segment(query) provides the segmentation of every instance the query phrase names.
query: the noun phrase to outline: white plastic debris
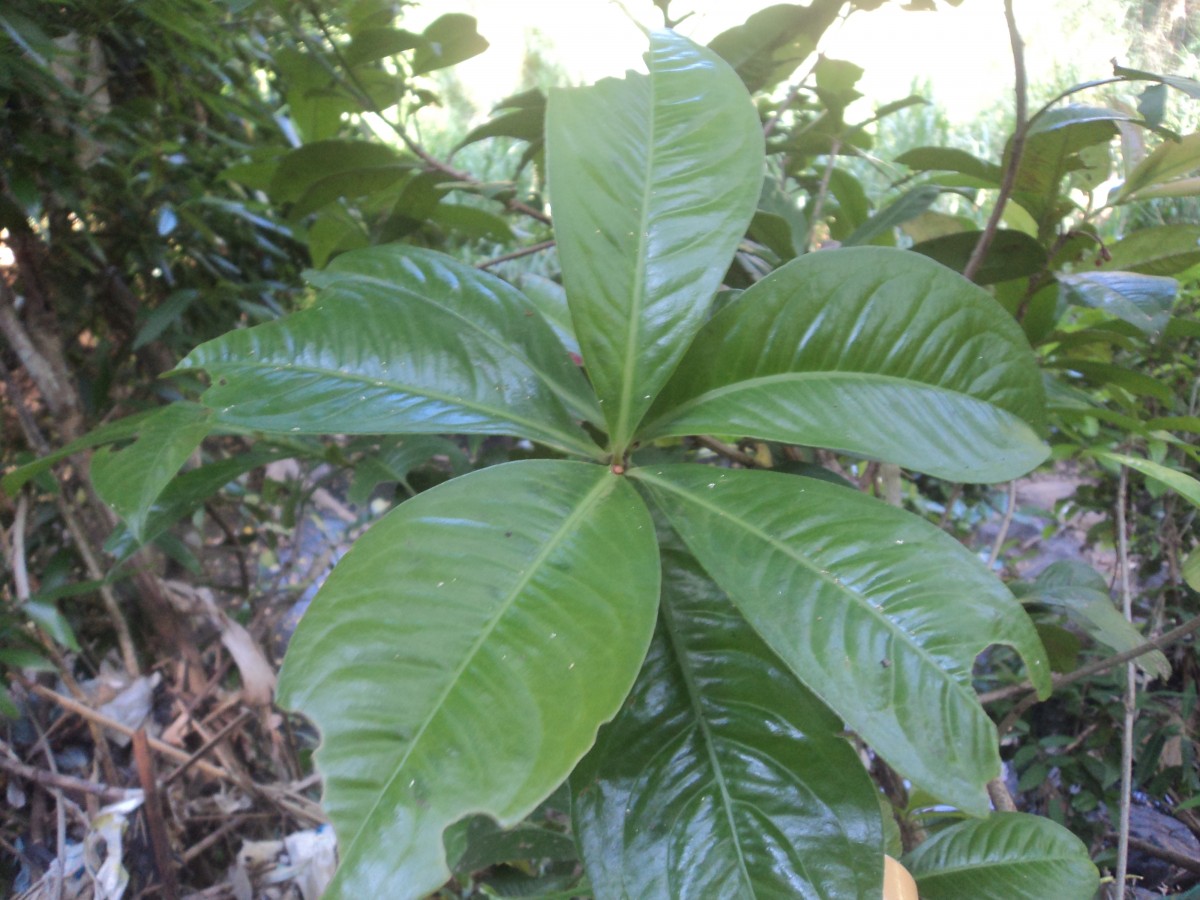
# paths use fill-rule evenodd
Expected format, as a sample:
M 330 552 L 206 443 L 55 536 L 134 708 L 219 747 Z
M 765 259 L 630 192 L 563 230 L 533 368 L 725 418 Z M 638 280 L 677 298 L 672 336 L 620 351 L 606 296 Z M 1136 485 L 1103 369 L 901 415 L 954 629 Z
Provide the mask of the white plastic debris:
M 237 900 L 254 900 L 262 888 L 271 885 L 289 885 L 298 891 L 303 900 L 318 900 L 332 880 L 336 864 L 336 840 L 331 826 L 323 825 L 315 829 L 296 832 L 279 841 L 248 841 L 243 844 L 234 867 L 230 874 L 230 881 Z
M 142 805 L 143 798 L 138 796 L 104 807 L 92 821 L 84 843 L 84 863 L 93 883 L 95 900 L 121 900 L 128 885 L 129 875 L 123 864 L 123 837 L 128 825 L 128 817 Z

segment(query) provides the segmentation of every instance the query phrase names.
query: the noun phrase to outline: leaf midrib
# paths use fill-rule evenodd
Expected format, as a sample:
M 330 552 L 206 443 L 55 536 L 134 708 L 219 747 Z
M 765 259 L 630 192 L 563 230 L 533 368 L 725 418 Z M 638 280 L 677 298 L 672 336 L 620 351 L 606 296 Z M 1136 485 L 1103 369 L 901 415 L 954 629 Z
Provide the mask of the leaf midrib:
M 693 397 L 667 411 L 642 429 L 643 437 L 667 434 L 673 423 L 684 418 L 697 407 L 738 393 L 776 384 L 789 384 L 797 382 L 840 379 L 848 381 L 892 383 L 903 387 L 933 392 L 983 405 L 1006 414 L 1023 423 L 1024 419 L 1014 412 L 990 400 L 984 399 L 965 392 L 900 376 L 878 373 L 832 370 L 820 370 L 801 372 L 787 372 L 749 378 L 711 389 Z
M 488 406 L 479 402 L 437 391 L 427 387 L 410 385 L 387 378 L 369 377 L 334 369 L 300 365 L 289 362 L 246 362 L 239 360 L 234 362 L 222 361 L 202 366 L 212 373 L 234 371 L 275 371 L 283 369 L 302 374 L 314 375 L 374 388 L 386 387 L 397 392 L 428 398 L 504 420 L 530 430 L 524 436 L 532 437 L 566 452 L 574 452 L 593 458 L 599 458 L 598 449 L 577 441 L 568 433 L 553 429 L 545 423 L 520 415 L 508 407 Z M 557 438 L 555 442 L 545 441 L 546 437 Z
M 367 831 L 367 827 L 404 772 L 405 767 L 416 751 L 425 732 L 442 713 L 447 700 L 487 640 L 549 557 L 572 532 L 577 524 L 592 507 L 612 491 L 615 485 L 604 473 L 557 530 L 547 541 L 497 608 L 491 619 L 465 654 L 461 662 L 434 703 L 430 707 L 430 712 L 415 732 L 408 746 L 395 766 L 394 772 L 384 785 L 372 807 L 362 819 L 360 827 L 341 856 L 343 865 L 351 858 L 361 836 Z
M 346 284 L 364 283 L 413 299 L 448 315 L 462 323 L 489 343 L 501 348 L 505 354 L 517 359 L 539 378 L 554 394 L 570 404 L 577 405 L 590 416 L 595 416 L 597 412 L 593 397 L 587 394 L 577 394 L 564 385 L 560 385 L 550 374 L 533 362 L 524 349 L 500 340 L 497 332 L 484 328 L 480 320 L 474 319 L 439 301 L 402 286 L 371 276 L 354 274 L 341 283 Z M 372 303 L 382 303 L 376 299 L 359 295 L 359 299 Z M 340 283 L 332 282 L 326 290 L 335 290 Z M 536 314 L 545 322 L 545 317 L 530 303 Z M 550 336 L 557 342 L 557 337 L 550 329 Z M 493 291 L 494 296 L 501 296 Z
M 632 436 L 633 427 L 630 422 L 634 380 L 639 357 L 638 344 L 641 334 L 642 315 L 646 292 L 645 277 L 648 261 L 649 210 L 652 194 L 653 176 L 656 154 L 656 86 L 654 56 L 650 55 L 649 62 L 648 90 L 649 94 L 648 112 L 649 116 L 642 194 L 637 234 L 638 252 L 632 288 L 632 300 L 626 336 L 618 409 L 618 420 L 612 433 L 614 458 L 622 457 Z
M 712 770 L 721 795 L 722 808 L 734 847 L 743 883 L 749 890 L 752 881 L 746 863 L 738 829 L 732 815 L 733 800 L 730 794 L 721 764 L 715 754 L 713 734 L 699 702 L 700 689 L 696 684 L 687 661 L 686 643 L 681 637 L 669 603 L 660 601 L 660 611 L 667 640 L 672 649 L 675 660 L 682 677 L 694 718 L 701 733 Z

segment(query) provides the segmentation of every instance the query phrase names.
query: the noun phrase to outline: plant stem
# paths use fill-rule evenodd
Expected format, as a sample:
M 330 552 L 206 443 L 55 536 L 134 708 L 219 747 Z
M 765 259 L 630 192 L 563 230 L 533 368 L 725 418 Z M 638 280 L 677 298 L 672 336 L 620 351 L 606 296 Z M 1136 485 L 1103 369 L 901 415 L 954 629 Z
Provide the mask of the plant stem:
M 974 280 L 994 239 L 1008 199 L 1012 192 L 1025 143 L 1027 128 L 1027 79 L 1024 58 L 1024 44 L 1016 25 L 1013 9 L 1013 0 L 1004 0 L 1004 10 L 1014 59 L 1016 122 L 1007 165 L 1004 172 L 998 196 L 990 217 L 963 271 L 965 277 Z
M 994 541 L 988 560 L 988 568 L 992 569 L 998 560 L 1009 531 L 1015 510 L 1016 496 L 1016 481 L 1009 481 L 1007 491 L 1007 504 L 1000 528 Z
M 1130 820 L 1130 807 L 1132 796 L 1133 729 L 1136 712 L 1136 668 L 1131 660 L 1127 665 L 1122 742 L 1120 815 L 1118 837 L 1116 884 L 1117 898 L 1124 898 L 1128 864 Z M 1118 568 L 1121 586 L 1122 608 L 1126 620 L 1132 622 L 1132 595 L 1129 572 L 1127 507 L 1128 478 L 1126 466 L 1120 467 L 1116 512 L 1118 545 Z

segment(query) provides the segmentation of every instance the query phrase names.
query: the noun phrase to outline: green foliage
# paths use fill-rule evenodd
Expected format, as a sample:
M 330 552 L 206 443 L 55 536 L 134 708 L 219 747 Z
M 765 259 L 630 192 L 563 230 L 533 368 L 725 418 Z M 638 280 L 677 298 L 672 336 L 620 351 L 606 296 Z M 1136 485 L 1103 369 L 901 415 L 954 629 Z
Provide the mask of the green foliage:
M 1187 500 L 1196 505 L 1196 225 L 1118 230 L 1155 205 L 1200 194 L 1196 135 L 1166 136 L 1165 89 L 1196 96 L 1191 80 L 1118 67 L 1122 87 L 1152 85 L 1139 104 L 1069 103 L 1083 84 L 1030 119 L 1021 156 L 921 145 L 894 158 L 911 176 L 878 189 L 879 123 L 915 102 L 901 99 L 861 122 L 845 121 L 862 69 L 822 57 L 803 78 L 770 95 L 798 72 L 845 3 L 773 6 L 700 48 L 669 31 L 653 35 L 645 75 L 510 97 L 456 145 L 465 155 L 517 140 L 512 179 L 483 182 L 430 158 L 411 138 L 416 117 L 436 100 L 426 76 L 487 48 L 470 16 L 445 14 L 420 34 L 399 27 L 396 4 L 377 0 L 319 10 L 267 3 L 229 30 L 224 7 L 140 5 L 126 35 L 83 6 L 68 3 L 40 24 L 32 0 L 2 14 L 9 42 L 36 66 L 0 65 L 4 136 L 13 138 L 0 224 L 47 240 L 67 265 L 54 286 L 87 300 L 62 317 L 65 335 L 97 337 L 123 365 L 162 348 L 183 393 L 203 395 L 108 424 L 4 478 L 10 496 L 68 455 L 94 446 L 92 485 L 124 521 L 105 549 L 121 563 L 256 465 L 293 454 L 356 467 L 355 499 L 396 481 L 406 496 L 341 562 L 297 630 L 282 673 L 280 700 L 318 724 L 325 806 L 340 838 L 341 868 L 329 896 L 418 896 L 497 863 L 536 858 L 515 889 L 599 896 L 877 896 L 886 841 L 935 802 L 958 812 L 923 818 L 933 837 L 905 857 L 926 897 L 1091 897 L 1097 876 L 1083 844 L 1051 819 L 989 812 L 985 784 L 1002 773 L 996 729 L 974 692 L 975 668 L 991 683 L 1026 676 L 1044 698 L 1051 674 L 1089 650 L 1126 651 L 1145 639 L 1114 607 L 1103 579 L 1087 567 L 1055 566 L 1018 590 L 1031 616 L 967 549 L 916 516 L 863 495 L 812 460 L 835 459 L 865 485 L 884 461 L 917 473 L 901 487 L 918 510 L 959 490 L 939 481 L 1004 482 L 1052 458 L 1095 467 L 1100 483 L 1076 501 L 1108 512 L 1117 467 L 1133 472 L 1135 524 L 1146 560 L 1163 558 L 1159 529 L 1186 530 Z M 1026 802 L 1055 772 L 1066 787 L 1039 808 L 1083 836 L 1099 837 L 1098 804 L 1115 805 L 1117 681 L 1104 675 L 1057 696 L 1003 748 Z M 82 92 L 92 35 L 111 53 L 161 29 L 164 57 L 136 57 L 142 78 L 107 111 Z M 1176 699 L 1146 703 L 1138 784 L 1196 796 L 1188 766 L 1158 769 Z M 54 593 L 89 588 L 48 582 L 0 631 L 0 652 L 29 653 L 22 617 L 67 647 L 76 641 Z M 548 174 L 558 254 L 508 282 L 468 264 L 488 252 L 550 236 L 541 180 Z M 75 67 L 73 160 L 53 152 L 57 131 L 32 114 L 32 99 L 55 93 L 53 65 Z M 1008 170 L 1016 189 L 972 283 L 960 276 L 985 234 L 980 225 Z M 105 317 L 101 273 L 117 271 L 146 301 L 129 322 Z M 203 464 L 173 476 L 209 435 L 254 436 L 253 453 L 204 455 Z M 525 819 L 548 806 L 567 809 L 587 880 L 579 881 L 569 835 Z M 742 466 L 790 460 L 775 473 L 716 466 L 708 447 L 745 438 L 732 454 Z M 1142 127 L 1162 138 L 1142 159 L 1122 157 L 1116 136 Z M 105 361 L 83 366 L 98 408 L 117 377 Z M 183 61 L 207 53 L 226 62 L 210 79 L 185 80 Z M 386 114 L 398 137 L 387 145 L 363 127 L 363 113 Z M 1147 677 L 1170 678 L 1173 658 L 1153 652 L 1138 661 Z M 429 487 L 415 475 L 432 456 L 449 458 Z M 134 237 L 113 238 L 121 216 L 147 223 Z M 889 793 L 882 808 L 872 777 L 914 790 Z M 1195 588 L 1197 551 L 1175 569 Z M 323 449 L 320 434 L 359 436 Z M 1099 196 L 1115 165 L 1124 183 Z M 1079 740 L 1058 732 L 1095 721 Z M 307 294 L 293 287 L 306 260 Z
M 866 425 L 853 449 L 931 469 L 1007 477 L 1038 463 L 1041 391 L 1024 338 L 985 295 L 931 263 L 893 250 L 845 251 L 800 263 L 729 307 L 701 331 L 709 302 L 758 199 L 762 153 L 748 99 L 734 72 L 707 52 L 666 31 L 652 36 L 648 74 L 551 95 L 546 132 L 555 222 L 573 328 L 597 397 L 590 402 L 565 349 L 517 291 L 434 254 L 393 247 L 343 255 L 321 279 L 313 308 L 203 345 L 183 365 L 208 369 L 215 383 L 203 397 L 218 423 L 283 432 L 471 431 L 525 436 L 608 466 L 566 461 L 510 463 L 450 482 L 408 501 L 373 529 L 339 567 L 297 632 L 282 673 L 281 699 L 313 716 L 325 738 L 316 758 L 326 780 L 325 800 L 342 843 L 342 865 L 330 896 L 432 891 L 449 875 L 441 833 L 468 812 L 484 811 L 506 825 L 524 818 L 571 771 L 639 678 L 628 716 L 657 721 L 666 739 L 684 714 L 699 743 L 673 763 L 639 773 L 638 804 L 653 818 L 677 803 L 702 818 L 650 826 L 632 846 L 617 837 L 627 770 L 598 749 L 579 773 L 581 841 L 593 888 L 604 897 L 645 876 L 641 858 L 683 841 L 669 880 L 705 894 L 733 885 L 852 885 L 859 894 L 879 889 L 882 832 L 876 803 L 838 735 L 841 718 L 900 771 L 945 801 L 976 815 L 987 811 L 983 785 L 1000 772 L 994 732 L 970 690 L 971 662 L 991 642 L 1012 643 L 1043 691 L 1049 674 L 1033 627 L 1009 593 L 952 540 L 904 513 L 840 488 L 797 476 L 715 470 L 703 465 L 642 463 L 645 438 L 700 430 L 681 413 L 704 409 L 704 429 L 756 434 L 717 400 L 726 384 L 747 391 L 736 405 L 767 421 L 778 410 L 775 439 L 843 448 L 847 408 L 912 409 Z M 750 719 L 739 725 L 703 708 L 730 704 L 703 669 L 725 670 L 756 645 L 747 678 L 798 678 L 778 713 L 821 754 L 811 759 Z M 763 799 L 757 773 L 722 757 L 735 736 L 789 785 L 825 785 L 807 814 L 845 829 L 832 843 L 795 821 L 792 807 L 765 802 L 744 820 L 732 798 Z M 667 591 L 660 600 L 656 532 L 643 499 L 666 516 L 689 550 L 665 558 Z M 708 771 L 713 788 L 680 794 L 678 766 Z M 728 639 L 703 629 L 707 599 L 730 622 Z M 920 315 L 950 352 L 926 360 Z M 780 834 L 783 869 L 760 839 L 763 827 Z M 643 664 L 656 616 L 665 640 Z M 613 122 L 611 147 L 588 124 Z M 718 640 L 701 661 L 689 643 Z M 734 846 L 713 857 L 718 834 L 730 835 Z M 807 394 L 790 390 L 787 375 L 813 385 Z M 764 372 L 745 365 L 766 346 Z M 872 363 L 871 341 L 889 350 Z

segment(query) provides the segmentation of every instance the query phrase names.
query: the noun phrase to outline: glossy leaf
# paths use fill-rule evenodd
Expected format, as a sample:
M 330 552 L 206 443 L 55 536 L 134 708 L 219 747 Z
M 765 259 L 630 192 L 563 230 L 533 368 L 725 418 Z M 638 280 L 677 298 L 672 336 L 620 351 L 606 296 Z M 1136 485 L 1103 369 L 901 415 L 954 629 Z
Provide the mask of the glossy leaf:
M 561 783 L 594 741 L 597 727 L 615 714 L 637 675 L 653 630 L 660 581 L 654 532 L 648 512 L 628 482 L 600 466 L 565 460 L 508 463 L 458 478 L 407 501 L 373 527 L 337 566 L 295 632 L 280 678 L 280 702 L 311 717 L 324 735 L 316 759 L 326 787 L 323 802 L 339 838 L 341 865 L 325 898 L 422 897 L 450 876 L 441 839 L 446 827 L 469 813 L 485 813 L 504 825 L 516 824 Z
M 672 32 L 655 32 L 647 58 L 649 75 L 630 73 L 625 80 L 608 79 L 588 88 L 555 91 L 550 96 L 547 121 L 547 157 L 556 236 L 568 298 L 587 369 L 603 405 L 613 451 L 623 453 L 650 402 L 662 387 L 702 320 L 753 214 L 763 178 L 763 144 L 757 114 L 736 74 L 720 58 Z
M 659 626 L 646 661 L 628 701 L 572 776 L 574 826 L 596 898 L 806 897 L 869 897 L 880 893 L 883 844 L 880 808 L 874 787 L 852 746 L 840 735 L 841 722 L 786 669 L 689 555 L 672 549 L 663 556 L 663 590 Z
M 313 433 L 442 433 L 515 434 L 578 453 L 593 455 L 599 451 L 578 426 L 576 416 L 597 414 L 582 376 L 548 326 L 521 293 L 495 277 L 433 252 L 397 244 L 342 255 L 324 272 L 312 276 L 322 291 L 315 306 L 275 322 L 231 333 L 194 349 L 179 367 L 207 369 L 214 382 L 202 398 L 226 422 L 266 431 Z
M 1102 271 L 1058 276 L 1062 297 L 1067 303 L 1099 309 L 1133 325 L 1151 337 L 1157 336 L 1165 327 L 1179 290 L 1179 283 L 1174 278 L 1117 271 Z
M 134 443 L 116 450 L 109 446 L 96 451 L 91 460 L 91 479 L 96 492 L 124 521 L 133 535 L 140 539 L 152 505 L 212 428 L 212 412 L 196 404 L 180 402 L 164 407 L 140 422 Z
M 1118 610 L 1111 597 L 1104 577 L 1087 565 L 1072 561 L 1060 561 L 1052 564 L 1039 574 L 1022 599 L 1039 603 L 1063 613 L 1097 642 L 1118 653 L 1140 646 L 1146 639 Z M 1168 678 L 1172 668 L 1163 652 L 1154 650 L 1137 658 L 1135 662 L 1143 671 L 1155 677 Z
M 1070 832 L 1050 819 L 1021 813 L 995 813 L 986 820 L 961 822 L 936 834 L 903 859 L 917 882 L 921 900 L 1010 900 L 1091 900 L 1099 886 L 1099 875 L 1084 844 Z
M 1179 141 L 1165 141 L 1144 159 L 1132 170 L 1111 202 L 1115 204 L 1138 199 L 1146 189 L 1165 184 L 1200 170 L 1200 132 L 1182 137 Z
M 1168 85 L 1184 93 L 1193 99 L 1200 99 L 1200 81 L 1182 76 L 1169 74 L 1165 75 L 1121 66 L 1114 62 L 1113 69 L 1114 75 L 1133 80 L 1149 80 Z
M 644 437 L 711 433 L 732 434 L 831 448 L 881 459 L 957 481 L 1001 481 L 1021 475 L 1042 461 L 1048 452 L 1028 423 L 1041 424 L 1041 380 L 1025 338 L 1012 318 L 980 289 L 946 269 L 917 255 L 884 248 L 858 248 L 810 254 L 772 273 L 715 316 L 700 333 L 649 417 Z
M 1016 647 L 1043 697 L 1049 692 L 1049 670 L 1032 623 L 1005 586 L 953 538 L 910 514 L 858 493 L 817 480 L 762 471 L 717 469 L 691 465 L 667 465 L 630 470 L 648 489 L 695 556 L 769 646 L 807 686 L 907 779 L 944 801 L 979 816 L 989 809 L 984 784 L 1001 772 L 995 728 L 977 700 L 971 684 L 971 668 L 978 654 L 994 642 Z

